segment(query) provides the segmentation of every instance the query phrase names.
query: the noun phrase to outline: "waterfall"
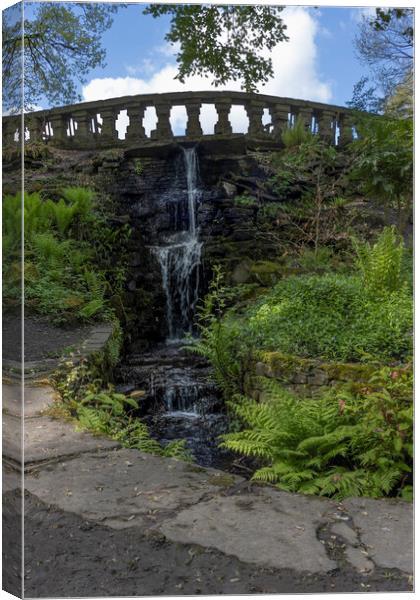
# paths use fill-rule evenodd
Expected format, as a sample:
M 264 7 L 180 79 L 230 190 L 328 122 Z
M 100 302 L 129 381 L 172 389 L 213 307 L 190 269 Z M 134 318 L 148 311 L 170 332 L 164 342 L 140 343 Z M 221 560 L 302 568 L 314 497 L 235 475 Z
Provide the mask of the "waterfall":
M 175 439 L 184 439 L 200 465 L 215 466 L 219 460 L 223 461 L 226 451 L 218 448 L 218 436 L 227 431 L 227 420 L 222 408 L 222 398 L 210 377 L 211 371 L 210 365 L 200 357 L 193 355 L 185 349 L 184 335 L 192 330 L 195 309 L 199 293 L 199 278 L 202 244 L 199 240 L 199 228 L 197 220 L 197 210 L 202 194 L 196 148 L 182 148 L 182 153 L 176 159 L 175 167 L 176 171 L 171 190 L 161 201 L 165 203 L 171 218 L 170 234 L 159 238 L 159 245 L 150 248 L 160 265 L 162 287 L 166 301 L 166 318 L 168 335 L 165 343 L 159 343 L 147 353 L 132 356 L 125 367 L 121 367 L 120 372 L 125 383 L 131 381 L 136 388 L 146 390 L 151 409 L 146 418 L 152 435 L 158 438 L 164 445 Z
M 197 206 L 200 198 L 198 156 L 195 148 L 182 148 L 187 188 L 182 201 L 187 201 L 187 207 L 188 217 L 187 222 L 182 225 L 183 229 L 176 231 L 167 238 L 165 245 L 154 247 L 153 251 L 160 265 L 162 280 L 162 285 L 166 299 L 166 317 L 168 328 L 168 341 L 174 341 L 183 337 L 185 333 L 191 332 L 194 312 L 199 290 L 199 270 L 202 244 L 199 240 L 196 219 Z

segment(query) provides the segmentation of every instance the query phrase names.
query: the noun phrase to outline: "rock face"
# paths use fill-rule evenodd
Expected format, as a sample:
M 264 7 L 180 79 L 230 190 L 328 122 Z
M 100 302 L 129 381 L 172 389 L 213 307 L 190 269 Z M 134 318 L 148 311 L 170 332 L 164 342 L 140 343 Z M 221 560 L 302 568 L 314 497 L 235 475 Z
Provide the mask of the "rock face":
M 127 223 L 132 229 L 128 258 L 129 275 L 126 286 L 125 308 L 130 317 L 131 352 L 142 351 L 166 337 L 165 299 L 159 262 L 152 250 L 173 231 L 183 229 L 182 224 L 188 217 L 186 172 L 181 144 L 170 142 L 142 148 L 95 150 L 65 150 L 47 146 L 42 157 L 32 160 L 30 147 L 25 158 L 25 187 L 28 192 L 40 191 L 53 198 L 59 198 L 62 187 L 78 185 L 95 189 L 99 197 L 112 204 L 112 220 L 117 224 Z M 235 180 L 240 177 L 255 179 L 264 175 L 253 150 L 244 138 L 233 138 L 217 142 L 202 141 L 196 144 L 200 176 L 200 199 L 198 203 L 196 218 L 200 242 L 202 241 L 199 297 L 204 295 L 214 264 L 221 264 L 229 276 L 241 262 L 271 259 L 277 250 L 272 241 L 261 239 L 258 233 L 257 206 L 240 204 L 234 199 L 247 190 Z M 5 193 L 15 194 L 20 188 L 20 160 L 16 154 L 5 166 L 4 187 Z
M 178 144 L 163 147 L 159 153 L 155 148 L 153 156 L 137 156 L 135 151 L 127 152 L 119 162 L 108 162 L 99 168 L 99 173 L 106 171 L 110 180 L 108 191 L 113 197 L 117 219 L 128 223 L 133 229 L 129 258 L 129 278 L 127 284 L 126 302 L 133 314 L 131 351 L 143 351 L 148 345 L 164 338 L 167 333 L 165 319 L 165 297 L 163 289 L 160 268 L 153 249 L 175 230 L 179 230 L 187 217 L 186 194 L 187 184 L 182 149 Z M 264 258 L 273 253 L 273 244 L 259 241 L 257 237 L 256 207 L 238 206 L 235 200 L 241 189 L 225 180 L 239 175 L 259 176 L 260 168 L 252 153 L 247 153 L 246 147 L 235 144 L 231 154 L 212 153 L 210 149 L 202 145 L 197 147 L 199 163 L 201 193 L 197 209 L 197 222 L 200 240 L 203 244 L 199 286 L 199 297 L 204 294 L 215 263 L 223 263 L 226 271 L 232 272 L 237 264 L 246 259 Z M 230 147 L 224 147 L 226 153 Z

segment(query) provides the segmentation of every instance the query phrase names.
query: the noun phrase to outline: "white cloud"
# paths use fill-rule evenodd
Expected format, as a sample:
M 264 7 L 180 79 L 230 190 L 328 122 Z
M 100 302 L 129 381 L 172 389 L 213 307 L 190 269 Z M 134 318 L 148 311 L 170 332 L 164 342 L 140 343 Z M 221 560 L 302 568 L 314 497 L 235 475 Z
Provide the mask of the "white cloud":
M 271 56 L 273 62 L 274 76 L 266 85 L 261 87 L 260 92 L 266 94 L 325 102 L 331 101 L 332 95 L 330 83 L 322 79 L 318 71 L 316 37 L 324 33 L 315 15 L 303 7 L 289 7 L 283 12 L 290 41 L 280 43 L 270 52 L 265 53 Z M 160 52 L 166 56 L 169 62 L 153 74 L 145 72 L 143 78 L 133 76 L 113 78 L 95 78 L 82 88 L 84 100 L 89 101 L 128 95 L 185 91 L 198 91 L 214 89 L 209 78 L 198 75 L 187 78 L 185 84 L 180 83 L 175 77 L 177 73 L 177 67 L 174 60 L 174 50 L 166 45 L 159 48 Z M 212 133 L 216 117 L 215 109 L 210 105 L 203 105 L 201 113 L 201 122 L 205 133 Z M 230 117 L 234 131 L 246 131 L 248 122 L 245 111 L 239 107 L 233 107 Z M 181 107 L 174 107 L 171 114 L 171 120 L 175 133 L 182 134 L 185 127 L 186 117 L 185 110 Z M 240 83 L 232 81 L 221 87 L 217 90 L 240 90 Z M 147 133 L 154 128 L 154 121 L 147 113 L 144 122 Z M 121 126 L 126 125 L 128 119 L 120 119 Z
M 129 76 L 134 76 L 139 74 L 143 74 L 150 75 L 154 73 L 157 70 L 156 65 L 152 59 L 148 58 L 145 58 L 140 61 L 140 64 L 136 65 L 126 65 L 125 69 Z

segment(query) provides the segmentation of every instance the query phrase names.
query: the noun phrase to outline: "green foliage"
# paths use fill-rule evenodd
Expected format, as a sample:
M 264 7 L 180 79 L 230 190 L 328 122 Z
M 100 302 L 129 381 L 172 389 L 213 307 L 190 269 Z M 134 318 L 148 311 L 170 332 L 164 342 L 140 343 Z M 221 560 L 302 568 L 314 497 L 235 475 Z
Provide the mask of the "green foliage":
M 69 188 L 65 188 L 61 191 L 64 198 L 69 205 L 74 217 L 76 218 L 75 232 L 73 234 L 77 239 L 81 240 L 87 238 L 87 231 L 90 226 L 95 223 L 95 220 L 93 212 L 94 208 L 94 193 L 89 188 L 73 187 Z
M 25 298 L 27 307 L 36 312 L 49 315 L 57 323 L 73 320 L 91 321 L 95 319 L 113 320 L 116 306 L 123 312 L 121 297 L 126 274 L 126 246 L 131 230 L 127 225 L 110 228 L 106 215 L 98 211 L 92 190 L 76 187 L 63 189 L 60 200 L 45 199 L 37 193 L 20 196 L 5 196 L 3 203 L 3 295 L 6 303 L 14 304 L 19 300 L 21 292 L 21 275 L 19 266 L 21 251 L 22 203 L 24 212 Z M 112 299 L 113 308 L 109 305 Z
M 80 406 L 90 405 L 100 411 L 106 411 L 112 416 L 121 416 L 124 412 L 126 406 L 136 410 L 138 409 L 138 403 L 134 398 L 127 397 L 123 394 L 116 393 L 111 390 L 107 391 L 90 392 L 80 401 Z
M 299 115 L 296 121 L 293 126 L 286 128 L 282 133 L 281 138 L 284 145 L 287 149 L 295 148 L 305 143 L 311 142 L 313 136 L 310 130 L 306 127 L 304 121 Z
M 24 105 L 27 110 L 40 102 L 41 97 L 46 97 L 51 105 L 67 104 L 81 100 L 77 90 L 77 82 L 85 84 L 87 75 L 91 69 L 104 65 L 105 52 L 101 47 L 101 36 L 112 25 L 112 14 L 118 10 L 118 6 L 99 3 L 83 3 L 79 5 L 72 3 L 42 2 L 34 4 L 32 10 L 24 15 L 24 23 L 15 6 L 4 11 L 3 26 L 3 84 L 5 92 L 6 107 L 19 111 L 21 104 L 21 82 L 18 74 L 21 70 L 22 54 L 25 62 L 25 74 Z M 22 26 L 24 33 L 22 38 Z
M 156 17 L 163 15 L 171 15 L 171 28 L 165 38 L 170 44 L 178 46 L 177 57 L 179 68 L 177 78 L 183 83 L 187 76 L 208 74 L 213 76 L 213 84 L 217 86 L 225 84 L 230 80 L 241 80 L 243 88 L 247 91 L 257 91 L 257 84 L 266 82 L 273 74 L 272 59 L 265 57 L 263 50 L 271 51 L 279 42 L 288 40 L 285 34 L 286 27 L 281 18 L 283 7 L 224 5 L 185 5 L 151 4 L 143 12 Z
M 272 175 L 269 180 L 273 192 L 282 200 L 276 207 L 268 206 L 265 212 L 267 216 L 275 219 L 275 224 L 282 229 L 280 237 L 284 237 L 284 227 L 287 226 L 289 238 L 295 238 L 300 245 L 313 246 L 317 252 L 319 246 L 334 243 L 344 240 L 349 224 L 348 216 L 344 210 L 348 199 L 343 195 L 351 193 L 348 177 L 353 159 L 351 153 L 341 151 L 323 140 L 320 136 L 311 134 L 309 129 L 305 130 L 303 122 L 298 119 L 295 127 L 285 130 L 284 135 L 287 146 L 283 151 L 271 153 L 270 168 Z
M 352 177 L 361 184 L 362 191 L 378 201 L 385 209 L 390 208 L 397 210 L 398 224 L 401 233 L 411 215 L 413 196 L 413 121 L 409 119 L 398 119 L 387 117 L 361 119 L 358 127 L 359 139 L 353 142 L 354 162 L 352 172 Z
M 233 199 L 235 206 L 240 207 L 249 208 L 253 208 L 257 206 L 257 203 L 255 197 L 244 194 L 237 196 Z
M 78 315 L 83 318 L 88 319 L 99 313 L 102 313 L 106 306 L 105 293 L 107 284 L 104 276 L 102 273 L 98 273 L 93 270 L 87 270 L 86 268 L 82 275 L 83 282 L 86 286 L 90 300 L 87 304 L 86 304 L 78 311 Z
M 332 271 L 334 264 L 334 253 L 332 248 L 326 246 L 318 248 L 317 252 L 310 248 L 304 248 L 301 252 L 298 258 L 299 266 L 302 272 L 310 272 L 315 273 Z
M 61 396 L 63 409 L 69 417 L 75 418 L 81 428 L 90 430 L 94 433 L 106 435 L 120 442 L 123 447 L 132 448 L 162 456 L 172 457 L 188 461 L 192 460 L 192 456 L 185 444 L 185 440 L 175 440 L 163 446 L 151 437 L 147 427 L 136 415 L 139 408 L 138 401 L 134 398 L 115 392 L 115 387 L 111 383 L 105 388 L 106 373 L 104 371 L 115 366 L 121 342 L 122 331 L 120 325 L 115 323 L 112 339 L 98 356 L 92 355 L 87 359 L 83 358 L 74 364 L 72 356 L 55 374 L 54 384 Z
M 222 447 L 259 459 L 262 465 L 253 475 L 253 479 L 276 484 L 279 488 L 294 492 L 330 496 L 338 499 L 350 496 L 364 496 L 401 495 L 407 499 L 411 493 L 411 476 L 413 449 L 412 372 L 409 368 L 396 370 L 385 368 L 374 375 L 370 384 L 358 393 L 350 388 L 337 389 L 318 399 L 298 399 L 273 381 L 263 380 L 265 400 L 260 403 L 244 398 L 236 398 L 230 404 L 232 410 L 246 427 L 243 431 L 223 435 Z
M 248 359 L 248 348 L 243 342 L 243 329 L 240 322 L 234 317 L 230 317 L 229 313 L 225 314 L 227 303 L 231 297 L 231 290 L 224 285 L 224 277 L 220 267 L 216 266 L 214 270 L 213 278 L 210 284 L 209 292 L 197 310 L 198 316 L 198 324 L 201 336 L 198 340 L 194 340 L 190 349 L 194 352 L 209 359 L 214 369 L 213 375 L 218 384 L 227 396 L 242 390 Z
M 57 203 L 50 203 L 51 210 L 55 224 L 60 234 L 64 236 L 69 228 L 74 216 L 74 206 L 68 206 L 62 197 Z
M 371 293 L 381 295 L 394 292 L 402 288 L 404 281 L 402 268 L 403 264 L 404 245 L 401 237 L 396 234 L 395 227 L 388 227 L 383 230 L 376 243 L 372 246 L 367 242 L 363 243 L 353 238 L 353 245 L 357 256 L 356 263 L 362 275 L 364 284 Z
M 139 176 L 143 174 L 144 168 L 143 162 L 139 159 L 134 159 L 133 163 L 134 165 L 134 170 L 136 174 L 137 175 Z
M 106 435 L 118 441 L 126 448 L 134 448 L 141 451 L 168 457 L 172 457 L 188 461 L 192 460 L 191 455 L 185 446 L 185 440 L 176 440 L 164 446 L 151 437 L 147 427 L 139 418 L 135 417 L 132 413 L 139 409 L 135 399 L 114 392 L 112 388 L 100 391 L 88 393 L 80 402 L 77 408 L 76 415 L 79 423 L 82 428 Z
M 61 268 L 65 262 L 66 257 L 71 250 L 71 244 L 72 246 L 71 240 L 61 241 L 51 233 L 44 233 L 32 234 L 32 239 L 28 251 L 34 254 L 39 267 L 46 268 Z
M 404 359 L 411 351 L 412 299 L 408 289 L 404 288 L 381 297 L 372 296 L 360 277 L 335 274 L 293 276 L 281 281 L 248 312 L 249 336 L 256 347 L 304 356 L 329 358 L 341 360 L 359 360 L 369 354 L 384 359 Z

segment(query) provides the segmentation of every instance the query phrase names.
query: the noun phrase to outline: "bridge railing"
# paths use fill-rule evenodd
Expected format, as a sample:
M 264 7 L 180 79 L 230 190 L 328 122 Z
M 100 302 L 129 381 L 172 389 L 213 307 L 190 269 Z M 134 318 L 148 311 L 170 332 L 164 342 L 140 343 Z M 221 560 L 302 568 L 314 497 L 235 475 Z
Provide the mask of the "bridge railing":
M 23 128 L 21 116 L 3 116 L 3 141 L 4 145 L 19 144 L 23 136 L 26 141 L 44 141 L 63 148 L 85 148 L 122 146 L 127 147 L 173 140 L 194 141 L 204 137 L 200 116 L 203 105 L 213 105 L 217 114 L 217 119 L 212 136 L 225 137 L 234 135 L 230 115 L 233 106 L 243 106 L 248 118 L 248 129 L 246 135 L 254 139 L 269 140 L 279 140 L 283 130 L 294 125 L 299 116 L 308 129 L 332 144 L 345 145 L 354 135 L 353 113 L 348 108 L 302 100 L 241 92 L 213 92 L 185 92 L 128 96 L 100 101 L 88 102 L 24 114 Z M 171 108 L 185 106 L 187 117 L 184 136 L 174 135 L 171 123 Z M 144 124 L 145 110 L 153 106 L 156 112 L 156 128 L 147 135 Z M 124 138 L 119 138 L 117 128 L 118 116 L 126 110 L 128 125 Z M 263 114 L 271 119 L 268 123 L 263 123 Z

